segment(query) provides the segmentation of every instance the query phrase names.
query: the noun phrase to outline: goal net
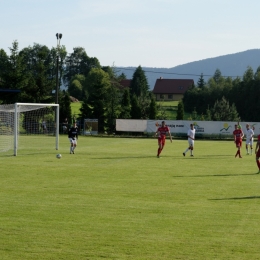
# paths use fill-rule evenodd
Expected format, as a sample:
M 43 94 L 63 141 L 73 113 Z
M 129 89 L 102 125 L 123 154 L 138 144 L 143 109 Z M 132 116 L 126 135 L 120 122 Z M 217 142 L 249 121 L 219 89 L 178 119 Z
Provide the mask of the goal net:
M 32 151 L 37 151 L 34 149 L 39 149 L 42 147 L 54 148 L 58 151 L 59 137 L 59 104 L 19 103 L 14 103 L 16 104 L 0 105 L 0 152 L 5 152 L 13 150 L 15 156 L 17 155 L 17 151 L 25 149 Z

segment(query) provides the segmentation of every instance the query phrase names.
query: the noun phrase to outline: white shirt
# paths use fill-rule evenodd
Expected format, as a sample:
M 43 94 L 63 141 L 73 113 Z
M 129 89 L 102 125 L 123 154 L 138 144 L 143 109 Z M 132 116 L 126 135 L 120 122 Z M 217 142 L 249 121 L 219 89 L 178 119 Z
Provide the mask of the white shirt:
M 192 129 L 189 129 L 187 133 L 189 139 L 189 137 L 190 137 L 194 139 L 195 137 L 195 127 L 192 131 Z
M 253 129 L 250 129 L 250 128 L 246 130 L 246 138 L 249 139 L 253 137 L 254 133 Z

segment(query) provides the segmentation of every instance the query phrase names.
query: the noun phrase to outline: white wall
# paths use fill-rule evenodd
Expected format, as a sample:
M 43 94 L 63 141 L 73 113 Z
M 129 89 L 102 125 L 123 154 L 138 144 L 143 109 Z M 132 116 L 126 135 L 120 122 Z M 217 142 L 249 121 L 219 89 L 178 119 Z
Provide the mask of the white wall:
M 192 122 L 195 126 L 196 132 L 198 135 L 199 133 L 203 134 L 232 135 L 234 130 L 234 126 L 238 122 L 218 121 L 201 121 L 171 120 L 165 120 L 166 125 L 170 128 L 171 133 L 184 133 L 186 134 Z M 155 124 L 157 121 L 160 125 L 162 120 L 142 120 L 120 119 L 116 119 L 116 131 L 135 132 L 145 132 L 150 133 L 155 132 L 157 128 Z M 246 124 L 248 123 L 251 127 L 254 126 L 255 130 L 255 136 L 260 134 L 260 122 L 241 122 L 240 124 L 244 133 L 246 130 Z

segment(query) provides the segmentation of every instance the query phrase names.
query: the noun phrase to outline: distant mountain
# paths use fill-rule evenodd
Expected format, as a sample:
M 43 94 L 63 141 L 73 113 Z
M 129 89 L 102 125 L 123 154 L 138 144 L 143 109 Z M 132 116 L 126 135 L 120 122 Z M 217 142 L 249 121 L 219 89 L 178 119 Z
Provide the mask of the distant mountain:
M 193 79 L 196 85 L 202 72 L 205 80 L 206 81 L 213 76 L 217 68 L 221 71 L 222 76 L 243 77 L 244 73 L 250 65 L 255 72 L 260 65 L 260 49 L 253 49 L 242 52 L 220 56 L 218 57 L 205 59 L 188 63 L 171 68 L 162 68 L 142 67 L 148 80 L 148 83 L 151 90 L 153 89 L 155 84 L 156 80 L 161 77 L 167 79 Z M 127 77 L 127 79 L 132 79 L 133 74 L 136 68 L 137 67 L 118 67 L 116 69 L 119 76 L 123 72 Z

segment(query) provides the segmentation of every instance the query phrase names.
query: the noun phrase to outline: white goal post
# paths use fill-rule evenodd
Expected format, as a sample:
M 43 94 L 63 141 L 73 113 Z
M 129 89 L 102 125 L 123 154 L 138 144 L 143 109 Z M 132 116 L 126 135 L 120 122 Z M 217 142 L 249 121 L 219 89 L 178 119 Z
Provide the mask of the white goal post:
M 59 104 L 30 103 L 14 103 L 16 104 L 0 105 L 0 152 L 5 152 L 13 148 L 14 152 L 14 156 L 16 156 L 18 150 L 23 146 L 20 144 L 24 143 L 24 150 L 25 148 L 30 149 L 29 144 L 33 144 L 37 145 L 37 141 L 43 139 L 39 137 L 46 136 L 53 137 L 45 140 L 51 140 L 52 144 L 55 137 L 55 147 L 57 151 L 59 147 Z M 41 146 L 40 142 L 37 146 Z

